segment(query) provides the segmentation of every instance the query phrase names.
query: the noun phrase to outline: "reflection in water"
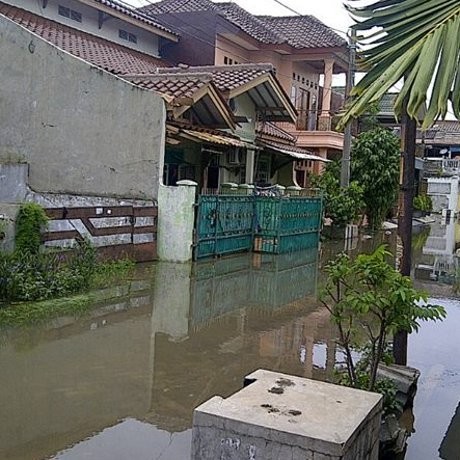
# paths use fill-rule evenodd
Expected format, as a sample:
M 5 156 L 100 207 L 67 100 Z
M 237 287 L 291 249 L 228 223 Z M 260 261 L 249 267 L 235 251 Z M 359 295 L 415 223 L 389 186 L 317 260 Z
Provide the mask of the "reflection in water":
M 261 367 L 309 377 L 324 378 L 333 370 L 335 350 L 332 331 L 326 312 L 316 306 L 318 250 L 311 250 L 293 255 L 273 256 L 244 255 L 195 265 L 158 263 L 139 272 L 136 278 L 122 286 L 99 293 L 101 299 L 89 316 L 81 319 L 59 318 L 42 327 L 5 333 L 0 353 L 0 365 L 2 370 L 0 400 L 0 459 L 39 459 L 53 456 L 59 459 L 144 459 L 158 458 L 176 460 L 188 458 L 192 412 L 195 407 L 215 394 L 227 396 L 240 388 L 245 375 Z M 327 343 L 328 347 L 315 348 L 315 342 Z
M 454 433 L 459 429 L 458 422 L 451 419 L 459 400 L 460 378 L 460 364 L 458 358 L 459 349 L 458 342 L 458 331 L 460 327 L 460 301 L 432 299 L 432 301 L 442 305 L 446 308 L 448 316 L 445 321 L 437 323 L 425 323 L 417 334 L 409 336 L 409 347 L 408 364 L 421 370 L 421 375 L 414 404 L 415 426 L 415 432 L 409 439 L 406 460 L 417 460 L 421 459 L 434 460 L 441 458 L 448 460 L 460 458 L 460 438 L 452 436 L 450 424 Z M 453 457 L 442 456 L 442 450 L 438 451 L 443 438 L 448 442 L 442 441 L 457 454 Z
M 441 444 L 439 450 L 440 457 L 444 460 L 457 460 L 460 456 L 460 451 L 458 443 L 460 439 L 460 402 L 456 410 L 454 417 L 452 419 L 444 438 L 443 439 Z
M 437 221 L 429 226 L 429 231 L 426 235 L 426 239 L 423 245 L 422 252 L 417 258 L 417 264 L 415 268 L 415 278 L 422 280 L 429 280 L 452 285 L 456 283 L 458 272 L 458 258 L 455 251 L 460 247 L 460 224 L 454 219 L 447 221 L 438 216 Z M 426 232 L 423 232 L 419 235 L 424 236 Z
M 151 459 L 180 460 L 189 458 L 193 408 L 216 394 L 226 397 L 241 388 L 243 377 L 260 367 L 301 376 L 326 379 L 332 375 L 337 356 L 333 330 L 326 311 L 316 301 L 318 278 L 318 250 L 311 250 L 296 254 L 275 256 L 247 254 L 190 265 L 161 263 L 139 268 L 134 279 L 120 286 L 99 292 L 98 301 L 88 316 L 77 320 L 69 317 L 58 318 L 43 326 L 14 331 L 1 331 L 0 350 L 0 459 L 16 460 L 54 458 L 62 460 L 92 459 L 101 460 Z M 415 407 L 415 433 L 409 442 L 407 460 L 435 459 L 442 440 L 441 452 L 458 442 L 458 414 L 448 427 L 458 402 L 460 371 L 456 366 L 458 349 L 451 344 L 460 326 L 460 305 L 455 302 L 447 302 L 449 319 L 443 323 L 428 324 L 410 338 L 409 363 L 423 371 Z M 343 249 L 343 243 L 334 243 L 322 247 L 321 266 Z M 351 249 L 353 253 L 374 247 L 383 241 L 391 242 L 391 236 L 379 235 Z

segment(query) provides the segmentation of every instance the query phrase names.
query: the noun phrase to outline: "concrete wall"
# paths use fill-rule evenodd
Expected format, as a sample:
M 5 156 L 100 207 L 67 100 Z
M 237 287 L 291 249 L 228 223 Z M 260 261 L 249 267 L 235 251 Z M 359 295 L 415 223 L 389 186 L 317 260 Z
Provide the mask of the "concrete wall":
M 194 218 L 195 212 L 194 208 L 196 188 L 196 183 L 192 181 L 179 181 L 177 187 L 160 186 L 158 200 L 158 233 L 157 237 L 158 245 L 158 256 L 160 260 L 176 262 L 185 262 L 192 259 L 193 232 L 194 226 Z
M 49 0 L 45 8 L 42 7 L 42 1 L 32 0 L 8 0 L 8 3 L 24 9 L 36 14 L 66 25 L 75 29 L 81 30 L 107 39 L 120 44 L 126 47 L 152 55 L 159 56 L 159 37 L 153 33 L 146 30 L 113 17 L 103 23 L 102 27 L 99 29 L 98 18 L 98 10 L 90 6 L 81 3 L 75 0 Z M 67 7 L 82 14 L 82 23 L 78 22 L 65 17 L 58 14 L 58 6 L 60 5 Z M 137 43 L 130 42 L 119 37 L 119 28 L 137 36 Z
M 116 196 L 127 198 L 153 199 L 157 198 L 160 172 L 163 168 L 165 117 L 164 102 L 156 94 L 138 88 L 58 49 L 2 16 L 0 20 L 0 53 L 2 57 L 0 99 L 0 162 L 12 162 L 23 161 L 29 163 L 29 184 L 36 192 L 73 193 L 85 195 Z

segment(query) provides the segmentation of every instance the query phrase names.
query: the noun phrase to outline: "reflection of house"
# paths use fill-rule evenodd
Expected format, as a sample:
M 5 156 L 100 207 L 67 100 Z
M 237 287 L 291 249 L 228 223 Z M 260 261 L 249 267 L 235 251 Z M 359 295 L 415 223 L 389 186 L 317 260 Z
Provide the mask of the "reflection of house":
M 182 40 L 176 44 L 166 44 L 162 49 L 165 56 L 176 64 L 185 63 L 191 65 L 236 65 L 253 62 L 271 62 L 282 86 L 293 102 L 299 114 L 296 123 L 282 124 L 296 139 L 297 146 L 309 149 L 324 158 L 329 154 L 342 151 L 343 145 L 343 135 L 333 130 L 331 85 L 333 74 L 345 72 L 347 67 L 347 43 L 329 28 L 312 16 L 292 17 L 256 17 L 233 3 L 214 3 L 208 0 L 187 1 L 183 0 L 165 0 L 143 7 L 140 11 L 181 32 Z M 319 86 L 321 74 L 324 78 L 323 87 Z M 317 163 L 316 172 L 321 167 Z
M 451 284 L 455 278 L 458 267 L 458 259 L 455 252 L 460 245 L 460 225 L 455 221 L 438 221 L 430 225 L 430 233 L 423 247 L 421 259 L 415 270 L 416 277 L 422 279 L 431 279 L 441 281 L 445 281 Z

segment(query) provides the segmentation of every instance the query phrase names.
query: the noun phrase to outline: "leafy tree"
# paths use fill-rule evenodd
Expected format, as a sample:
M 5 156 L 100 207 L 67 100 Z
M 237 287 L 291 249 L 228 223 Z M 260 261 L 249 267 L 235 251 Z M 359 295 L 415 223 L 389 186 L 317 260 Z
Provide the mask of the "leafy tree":
M 318 188 L 322 191 L 323 195 L 325 211 L 325 216 L 332 219 L 334 226 L 342 227 L 355 220 L 356 220 L 363 206 L 363 188 L 356 182 L 352 182 L 349 187 L 344 189 L 340 187 L 340 162 L 332 162 L 327 165 L 326 169 L 321 176 L 312 176 L 312 185 Z
M 339 124 L 343 127 L 353 118 L 358 117 L 366 111 L 370 104 L 379 102 L 383 95 L 404 78 L 404 84 L 400 93 L 395 102 L 395 113 L 402 116 L 403 102 L 407 97 L 407 112 L 410 117 L 415 119 L 425 103 L 429 101 L 427 110 L 424 117 L 423 128 L 428 128 L 440 117 L 446 116 L 450 100 L 456 118 L 460 118 L 460 2 L 453 0 L 376 0 L 364 6 L 355 6 L 359 0 L 348 0 L 347 8 L 357 23 L 352 27 L 363 34 L 358 37 L 358 53 L 360 69 L 367 73 L 351 93 L 356 96 Z
M 370 254 L 361 254 L 353 262 L 347 254 L 339 254 L 337 258 L 326 266 L 327 281 L 319 298 L 331 314 L 332 319 L 338 327 L 339 341 L 345 352 L 347 369 L 347 380 L 350 385 L 372 391 L 377 388 L 377 374 L 378 366 L 385 356 L 389 337 L 400 329 L 409 332 L 418 330 L 421 321 L 444 319 L 446 311 L 440 306 L 426 304 L 426 295 L 413 288 L 411 279 L 402 275 L 385 261 L 390 254 L 383 245 Z M 360 361 L 360 368 L 357 367 L 353 353 L 355 349 L 366 350 L 365 359 Z
M 363 198 L 366 208 L 366 212 L 370 222 L 370 226 L 374 229 L 379 229 L 385 217 L 395 202 L 398 194 L 399 168 L 400 160 L 399 139 L 388 130 L 381 128 L 377 128 L 361 134 L 353 144 L 351 155 L 351 177 L 361 185 L 364 191 Z

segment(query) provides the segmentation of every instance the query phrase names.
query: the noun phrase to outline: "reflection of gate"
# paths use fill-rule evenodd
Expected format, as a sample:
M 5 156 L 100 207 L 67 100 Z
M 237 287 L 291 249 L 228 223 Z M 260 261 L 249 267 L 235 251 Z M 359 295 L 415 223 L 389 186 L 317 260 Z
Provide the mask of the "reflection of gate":
M 282 197 L 223 195 L 202 195 L 198 197 L 196 223 L 195 258 L 199 258 L 253 250 L 257 252 L 280 253 L 300 250 L 315 246 L 317 242 L 322 220 L 322 200 L 318 197 Z
M 157 216 L 158 210 L 156 206 L 96 206 L 94 207 L 71 207 L 47 208 L 45 211 L 49 219 L 47 231 L 43 236 L 44 246 L 59 249 L 67 249 L 73 247 L 77 241 L 85 238 L 89 240 L 103 258 L 113 259 L 123 257 L 128 257 L 137 261 L 149 261 L 155 259 L 157 255 Z

